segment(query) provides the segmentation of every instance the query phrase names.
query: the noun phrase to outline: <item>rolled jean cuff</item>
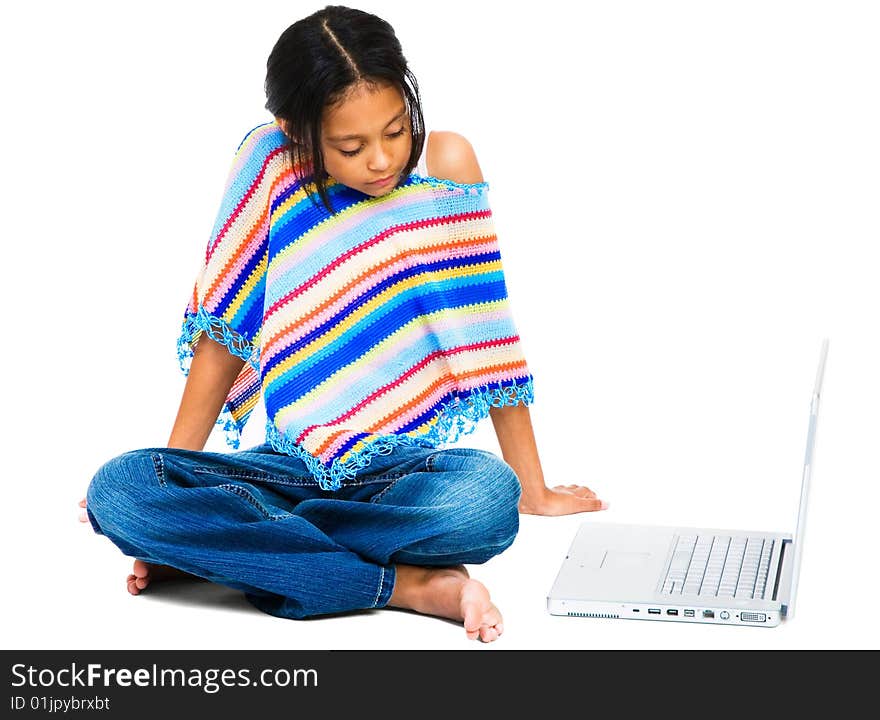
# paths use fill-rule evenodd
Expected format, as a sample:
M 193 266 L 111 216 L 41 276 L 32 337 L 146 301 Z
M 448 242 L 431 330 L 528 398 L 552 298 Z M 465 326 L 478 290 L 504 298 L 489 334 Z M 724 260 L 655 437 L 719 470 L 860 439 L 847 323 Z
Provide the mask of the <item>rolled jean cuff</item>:
M 380 575 L 379 576 L 379 582 L 376 599 L 372 607 L 380 608 L 385 607 L 388 603 L 392 594 L 396 578 L 396 571 L 393 565 L 379 566 Z

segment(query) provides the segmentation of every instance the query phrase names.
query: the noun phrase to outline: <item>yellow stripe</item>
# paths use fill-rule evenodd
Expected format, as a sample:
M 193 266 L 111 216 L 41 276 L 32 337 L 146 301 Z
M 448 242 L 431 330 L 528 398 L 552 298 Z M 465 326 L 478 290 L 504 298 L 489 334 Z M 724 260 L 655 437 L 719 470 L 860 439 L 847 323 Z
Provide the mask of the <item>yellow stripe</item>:
M 324 233 L 349 220 L 349 216 L 363 211 L 363 202 L 369 201 L 362 201 L 343 210 L 315 226 L 299 237 L 295 243 L 290 244 L 273 257 L 272 265 L 283 262 L 291 253 L 296 252 L 308 253 L 310 243 L 321 237 Z M 398 198 L 425 191 L 428 186 L 418 185 L 411 185 L 397 190 L 394 197 Z M 296 197 L 305 195 L 299 191 L 291 199 L 290 203 L 286 202 L 278 208 L 279 212 L 273 213 L 272 219 L 273 227 L 278 220 L 278 216 L 282 207 L 288 209 L 298 201 Z M 328 183 L 328 188 L 333 186 Z
M 378 434 L 374 433 L 359 441 L 340 457 L 338 462 L 343 463 L 352 455 L 361 452 L 371 440 L 375 438 Z M 434 417 L 415 429 L 401 434 L 410 437 L 418 437 L 427 434 L 431 427 L 437 423 L 440 418 Z
M 247 280 L 240 288 L 224 314 L 223 319 L 229 324 L 237 313 L 240 307 L 249 296 L 256 285 L 265 274 L 268 254 L 268 251 L 265 251 L 261 260 L 251 273 Z
M 259 391 L 254 393 L 251 393 L 246 402 L 239 406 L 234 413 L 231 413 L 236 420 L 240 422 L 242 417 L 244 417 L 254 409 L 260 397 Z
M 413 319 L 358 359 L 357 363 L 352 363 L 338 370 L 330 377 L 293 402 L 280 409 L 277 414 L 278 424 L 285 424 L 288 416 L 302 403 L 311 402 L 313 396 L 324 392 L 334 385 L 342 383 L 360 367 L 366 365 L 387 350 L 388 346 L 394 343 L 404 346 L 423 324 L 448 318 L 453 319 L 473 313 L 476 307 L 482 312 L 489 312 L 499 309 L 507 304 L 506 299 L 451 309 L 446 308 Z M 293 356 L 298 361 L 306 352 L 307 348 Z M 264 388 L 268 385 L 269 380 L 265 379 Z
M 406 279 L 390 287 L 355 311 L 331 330 L 279 364 L 268 373 L 265 382 L 270 383 L 300 361 L 315 354 L 336 340 L 362 319 L 410 288 L 423 285 L 428 282 L 479 275 L 501 270 L 501 260 L 497 260 L 463 268 L 453 268 L 440 271 L 427 271 Z

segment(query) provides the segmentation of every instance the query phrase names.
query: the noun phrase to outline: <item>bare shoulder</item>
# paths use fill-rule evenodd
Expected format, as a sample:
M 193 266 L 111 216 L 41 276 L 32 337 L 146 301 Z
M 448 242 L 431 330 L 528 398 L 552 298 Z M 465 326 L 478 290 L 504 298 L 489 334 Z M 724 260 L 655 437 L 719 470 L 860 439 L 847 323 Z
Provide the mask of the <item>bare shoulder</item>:
M 427 140 L 426 161 L 428 174 L 440 179 L 444 179 L 459 183 L 476 183 L 484 181 L 480 167 L 474 150 L 470 142 L 461 134 L 449 131 L 432 131 L 429 135 Z

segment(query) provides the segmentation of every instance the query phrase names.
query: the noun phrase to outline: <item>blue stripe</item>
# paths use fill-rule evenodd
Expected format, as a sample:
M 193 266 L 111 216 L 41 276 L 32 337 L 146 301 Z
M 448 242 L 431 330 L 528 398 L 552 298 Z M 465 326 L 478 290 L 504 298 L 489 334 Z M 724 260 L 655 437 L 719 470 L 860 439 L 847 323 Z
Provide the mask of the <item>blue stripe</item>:
M 325 398 L 308 411 L 302 410 L 297 412 L 295 420 L 305 426 L 322 424 L 328 418 L 337 417 L 375 392 L 378 388 L 395 381 L 441 348 L 449 350 L 476 343 L 517 337 L 516 328 L 509 318 L 481 322 L 477 327 L 456 327 L 433 331 L 422 337 L 400 344 L 384 365 L 385 374 L 383 378 L 376 377 L 376 373 L 368 373 L 359 379 L 348 378 L 345 383 L 345 391 L 330 402 Z M 445 359 L 436 358 L 433 362 L 446 363 Z
M 296 241 L 306 232 L 331 216 L 323 206 L 317 192 L 303 197 L 282 215 L 276 219 L 272 226 L 273 241 L 270 248 L 269 263 L 273 262 L 275 257 Z M 333 207 L 339 213 L 361 202 L 369 196 L 337 183 L 326 190 Z M 301 189 L 301 185 L 298 183 L 281 193 L 271 206 L 272 213 L 295 193 Z
M 252 343 L 261 327 L 264 309 L 263 302 L 265 283 L 264 277 L 254 287 L 247 297 L 230 323 L 237 331 L 243 335 Z
M 259 280 L 249 292 L 241 307 L 229 321 L 230 326 L 250 340 L 254 338 L 262 323 L 263 307 L 263 302 L 265 294 L 265 272 Z M 219 316 L 225 315 L 229 307 L 243 288 L 248 279 L 259 265 L 265 253 L 264 248 L 259 248 L 257 252 L 249 258 L 241 273 L 227 291 L 219 303 L 214 313 Z M 257 307 L 259 312 L 254 314 Z
M 298 287 L 311 279 L 346 253 L 395 228 L 401 228 L 407 224 L 432 219 L 449 220 L 454 214 L 438 215 L 435 198 L 427 186 L 423 194 L 416 193 L 409 197 L 407 206 L 394 208 L 390 202 L 384 211 L 364 220 L 329 243 L 315 249 L 282 274 L 272 266 L 278 256 L 297 242 L 327 216 L 325 211 L 314 208 L 309 200 L 304 199 L 288 211 L 283 218 L 276 218 L 270 245 L 269 272 L 273 282 L 267 302 L 270 306 L 292 288 Z M 343 213 L 369 196 L 346 188 L 341 193 L 348 201 L 341 207 Z M 460 208 L 458 215 L 487 209 L 484 198 L 482 203 L 469 203 L 467 207 Z M 382 203 L 384 198 L 377 198 L 367 201 L 371 203 Z M 299 210 L 301 203 L 307 203 L 308 207 Z M 358 213 L 362 208 L 354 208 Z
M 442 287 L 436 291 L 425 293 L 425 287 L 417 287 L 406 293 L 401 294 L 402 302 L 382 317 L 369 316 L 346 332 L 335 342 L 320 352 L 309 357 L 265 388 L 267 408 L 279 408 L 296 401 L 322 381 L 358 358 L 405 325 L 419 317 L 441 310 L 506 299 L 506 290 L 503 278 L 492 282 L 485 280 L 485 276 L 477 276 L 475 286 L 461 287 L 453 294 Z
M 456 398 L 465 399 L 474 393 L 473 389 L 464 391 L 454 391 L 444 396 L 434 405 L 409 423 L 396 430 L 393 434 L 403 434 L 414 431 L 433 418 L 442 406 Z M 341 457 L 360 441 L 382 436 L 376 433 L 369 434 L 365 433 L 357 433 L 343 444 L 334 454 L 334 458 Z M 521 384 L 529 377 L 528 374 L 511 380 L 492 384 L 492 386 L 510 387 Z M 297 424 L 288 428 L 288 434 L 292 437 L 298 437 L 310 424 Z
M 333 316 L 292 345 L 287 352 L 286 357 L 300 350 L 337 326 L 353 313 L 389 288 L 405 280 L 428 271 L 433 271 L 467 267 L 500 260 L 500 252 L 493 252 L 461 258 L 442 259 L 432 263 L 423 263 L 415 267 L 405 268 L 396 274 L 385 279 L 365 293 L 355 299 Z M 478 275 L 465 278 L 451 278 L 441 281 L 425 280 L 437 288 L 444 288 L 448 291 L 454 291 L 457 287 L 472 285 L 494 275 L 502 277 L 499 271 L 488 271 Z M 401 302 L 401 298 L 405 298 L 414 294 L 414 288 L 410 288 L 399 296 L 378 307 L 373 313 L 387 312 L 387 308 L 392 308 Z M 264 370 L 267 374 L 284 358 L 276 356 L 265 366 Z M 372 314 L 359 322 L 368 321 Z
M 210 238 L 209 247 L 213 245 L 220 231 L 253 184 L 261 171 L 269 155 L 276 150 L 286 142 L 283 134 L 279 128 L 277 132 L 266 132 L 260 137 L 254 139 L 251 147 L 247 150 L 249 154 L 244 158 L 242 166 L 234 177 L 227 177 L 228 189 L 225 193 L 216 217 Z M 257 126 L 246 134 L 239 144 L 236 150 L 236 155 L 254 133 L 269 123 Z M 230 175 L 232 166 L 236 164 L 235 158 L 230 164 Z

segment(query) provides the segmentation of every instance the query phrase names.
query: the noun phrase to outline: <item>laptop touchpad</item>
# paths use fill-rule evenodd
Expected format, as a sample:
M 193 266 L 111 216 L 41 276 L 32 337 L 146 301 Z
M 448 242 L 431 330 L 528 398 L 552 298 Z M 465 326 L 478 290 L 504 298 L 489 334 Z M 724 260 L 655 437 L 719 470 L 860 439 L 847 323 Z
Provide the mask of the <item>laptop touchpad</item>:
M 607 550 L 599 566 L 602 569 L 629 569 L 641 567 L 650 561 L 652 554 L 648 552 L 634 552 L 614 550 Z

